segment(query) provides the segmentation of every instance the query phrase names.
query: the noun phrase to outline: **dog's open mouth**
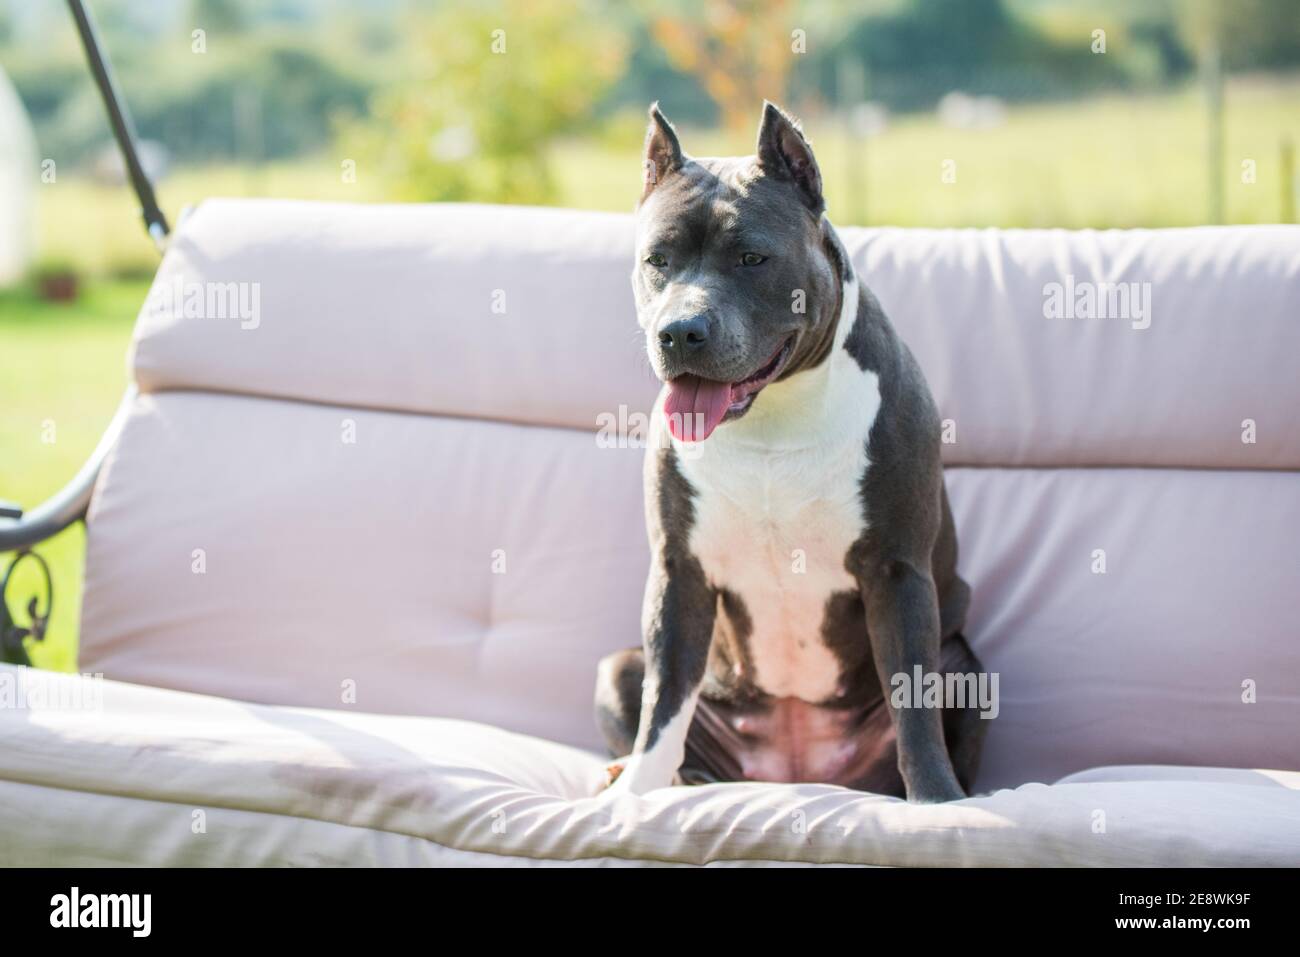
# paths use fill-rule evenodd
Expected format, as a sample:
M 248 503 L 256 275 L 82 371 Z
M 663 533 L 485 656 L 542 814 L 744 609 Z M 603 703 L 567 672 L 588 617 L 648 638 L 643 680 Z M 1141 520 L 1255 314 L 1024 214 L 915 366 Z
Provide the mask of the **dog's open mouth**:
M 741 416 L 749 409 L 758 393 L 779 376 L 790 356 L 795 338 L 792 333 L 762 366 L 745 379 L 734 382 L 721 382 L 690 374 L 684 374 L 668 381 L 668 392 L 663 409 L 671 434 L 680 441 L 699 442 L 707 438 L 722 421 Z

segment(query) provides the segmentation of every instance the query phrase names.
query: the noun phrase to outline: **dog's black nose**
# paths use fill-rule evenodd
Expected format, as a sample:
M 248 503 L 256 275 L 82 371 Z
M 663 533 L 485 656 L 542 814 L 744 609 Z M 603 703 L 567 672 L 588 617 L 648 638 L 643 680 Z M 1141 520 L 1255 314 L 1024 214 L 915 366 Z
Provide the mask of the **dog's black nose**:
M 676 320 L 662 327 L 657 335 L 662 349 L 684 355 L 698 350 L 708 342 L 709 327 L 708 318 L 702 314 L 688 318 Z

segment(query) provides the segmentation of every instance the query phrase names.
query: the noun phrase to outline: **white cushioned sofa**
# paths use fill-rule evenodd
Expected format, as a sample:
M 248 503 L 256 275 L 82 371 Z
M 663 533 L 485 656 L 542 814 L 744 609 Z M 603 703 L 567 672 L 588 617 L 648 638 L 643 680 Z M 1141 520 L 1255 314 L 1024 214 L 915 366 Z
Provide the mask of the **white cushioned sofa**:
M 1109 232 L 841 229 L 853 261 L 923 365 L 945 420 L 946 475 L 973 602 L 966 636 L 1000 687 L 975 797 L 929 807 L 831 786 L 747 783 L 669 788 L 638 798 L 596 799 L 606 765 L 590 706 L 597 659 L 636 643 L 647 552 L 641 500 L 641 427 L 656 394 L 630 300 L 631 216 L 480 206 L 364 206 L 212 199 L 193 210 L 175 233 L 135 330 L 125 415 L 91 499 L 79 669 L 106 680 L 5 667 L 0 675 L 18 703 L 0 710 L 0 864 L 418 865 L 423 864 L 1300 865 L 1300 836 L 1300 228 L 1280 226 Z

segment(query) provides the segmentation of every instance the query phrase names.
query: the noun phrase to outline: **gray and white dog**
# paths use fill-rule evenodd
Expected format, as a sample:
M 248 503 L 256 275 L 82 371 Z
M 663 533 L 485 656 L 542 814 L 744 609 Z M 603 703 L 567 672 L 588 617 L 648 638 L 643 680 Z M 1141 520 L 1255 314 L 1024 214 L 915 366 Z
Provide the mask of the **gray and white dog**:
M 918 366 L 851 265 L 825 213 L 821 171 L 797 123 L 770 102 L 764 108 L 755 157 L 691 159 L 656 104 L 647 134 L 644 190 L 638 209 L 633 287 L 651 363 L 664 384 L 646 458 L 646 513 L 653 560 L 643 606 L 643 646 L 604 658 L 598 670 L 595 715 L 613 755 L 609 792 L 641 793 L 673 783 L 742 780 L 835 783 L 924 802 L 960 799 L 974 778 L 985 725 L 973 707 L 916 707 L 891 695 L 892 676 L 981 671 L 962 634 L 970 590 L 956 572 L 957 544 L 941 467 L 939 415 Z

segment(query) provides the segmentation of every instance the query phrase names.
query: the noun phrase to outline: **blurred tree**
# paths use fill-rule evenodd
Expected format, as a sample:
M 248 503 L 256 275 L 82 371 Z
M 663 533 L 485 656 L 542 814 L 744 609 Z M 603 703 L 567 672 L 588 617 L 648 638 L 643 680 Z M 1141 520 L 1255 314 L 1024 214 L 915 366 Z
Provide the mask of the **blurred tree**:
M 239 104 L 256 97 L 258 159 L 280 159 L 321 150 L 331 144 L 336 117 L 363 114 L 372 87 L 367 79 L 346 69 L 354 64 L 316 49 L 310 43 L 248 34 L 235 43 L 220 43 L 201 56 L 190 53 L 188 33 L 169 48 L 113 51 L 120 86 L 141 138 L 161 141 L 181 162 L 208 162 L 252 158 L 236 151 L 241 139 Z M 44 151 L 69 167 L 92 158 L 109 139 L 103 108 L 78 50 L 69 59 L 54 61 L 31 57 L 18 61 L 11 76 L 31 115 Z
M 646 107 L 653 101 L 659 101 L 672 121 L 714 128 L 719 122 L 718 105 L 704 89 L 699 77 L 679 69 L 653 35 L 650 22 L 644 17 L 638 16 L 629 24 L 628 33 L 630 49 L 626 70 L 601 105 L 601 111 L 609 114 L 623 109 L 625 121 L 644 129 Z
M 1019 7 L 1000 0 L 908 0 L 888 12 L 849 21 L 839 39 L 811 57 L 823 89 L 834 89 L 834 74 L 842 60 L 857 60 L 870 76 L 871 96 L 898 110 L 930 109 L 944 94 L 955 90 L 1018 99 L 1074 96 L 1090 88 L 1120 85 L 1127 80 L 1120 55 L 1096 56 L 1089 51 L 1086 32 L 1065 40 L 1053 40 L 1019 12 Z
M 1225 66 L 1232 69 L 1266 69 L 1293 66 L 1300 62 L 1300 4 L 1295 0 L 1234 0 L 1231 4 L 1218 0 L 1183 0 L 1185 13 L 1180 22 L 1189 45 L 1203 53 L 1212 47 L 1220 52 Z
M 554 187 L 546 157 L 546 146 L 560 135 L 577 131 L 591 121 L 596 104 L 621 73 L 627 56 L 624 38 L 594 6 L 584 0 L 550 0 L 543 4 L 517 0 L 504 0 L 492 4 L 446 7 L 412 27 L 421 62 L 413 80 L 375 99 L 370 120 L 343 130 L 343 148 L 373 162 L 396 197 L 414 200 L 471 200 L 541 204 L 554 199 Z
M 239 0 L 193 0 L 191 7 L 191 17 L 194 27 L 203 29 L 210 32 L 220 32 L 228 35 L 240 32 L 246 28 L 245 13 Z
M 693 13 L 661 14 L 652 20 L 652 32 L 675 67 L 697 77 L 719 108 L 723 125 L 734 130 L 754 125 L 757 108 L 763 99 L 783 100 L 792 59 L 792 44 L 789 0 L 707 0 L 701 9 L 693 5 Z

